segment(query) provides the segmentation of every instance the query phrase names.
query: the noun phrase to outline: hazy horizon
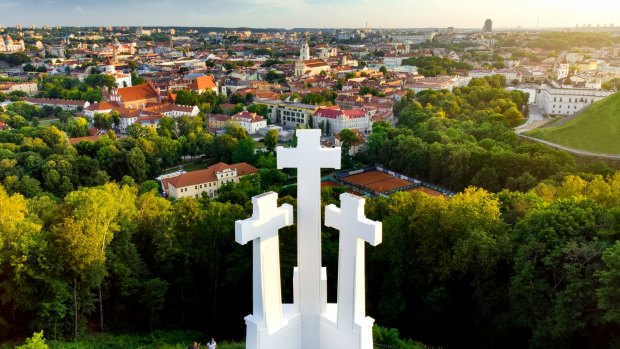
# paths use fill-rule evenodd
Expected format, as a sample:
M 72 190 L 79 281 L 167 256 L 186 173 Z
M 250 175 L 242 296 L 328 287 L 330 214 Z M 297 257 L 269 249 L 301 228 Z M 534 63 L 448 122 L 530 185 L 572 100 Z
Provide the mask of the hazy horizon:
M 136 0 L 111 0 L 104 2 L 92 0 L 0 0 L 0 25 L 9 26 L 21 25 L 25 27 L 32 25 L 69 26 L 152 26 L 286 28 L 361 28 L 367 25 L 372 28 L 435 28 L 452 27 L 469 29 L 482 28 L 484 21 L 488 18 L 492 19 L 494 28 L 569 28 L 586 24 L 608 26 L 618 20 L 620 11 L 620 2 L 613 3 L 602 0 L 592 0 L 585 6 L 581 0 L 553 0 L 542 3 L 534 0 L 522 0 L 518 6 L 508 6 L 504 3 L 479 0 L 462 1 L 452 0 L 427 0 L 423 1 L 407 0 L 341 0 L 334 4 L 329 0 L 230 0 L 223 2 L 212 0 L 189 0 L 181 4 L 171 0 L 155 0 L 147 2 Z

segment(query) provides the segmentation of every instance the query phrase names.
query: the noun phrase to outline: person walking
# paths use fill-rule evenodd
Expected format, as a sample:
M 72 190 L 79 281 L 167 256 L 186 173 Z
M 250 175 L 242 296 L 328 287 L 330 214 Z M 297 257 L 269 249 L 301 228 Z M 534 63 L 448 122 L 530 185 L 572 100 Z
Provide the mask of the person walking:
M 217 345 L 213 337 L 210 342 L 208 344 L 208 349 L 216 349 L 217 347 Z

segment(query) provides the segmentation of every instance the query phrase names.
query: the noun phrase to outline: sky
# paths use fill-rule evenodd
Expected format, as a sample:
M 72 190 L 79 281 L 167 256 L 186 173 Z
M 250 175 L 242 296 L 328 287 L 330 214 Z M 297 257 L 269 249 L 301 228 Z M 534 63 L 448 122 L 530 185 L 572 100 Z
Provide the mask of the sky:
M 0 0 L 0 25 L 9 26 L 20 25 L 81 26 L 161 26 L 238 27 L 242 26 L 258 28 L 363 28 L 367 21 L 370 28 L 422 28 L 431 27 L 482 28 L 485 19 L 492 18 L 494 28 L 503 28 L 568 27 L 586 24 L 598 25 L 613 24 L 620 27 L 620 0 L 523 0 L 507 2 L 500 0 Z

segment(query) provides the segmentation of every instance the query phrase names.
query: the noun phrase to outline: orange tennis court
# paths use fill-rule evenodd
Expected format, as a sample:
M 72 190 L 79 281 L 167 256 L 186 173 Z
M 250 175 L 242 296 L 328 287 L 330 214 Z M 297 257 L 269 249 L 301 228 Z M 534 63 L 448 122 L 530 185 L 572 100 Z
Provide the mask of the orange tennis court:
M 445 195 L 441 193 L 432 189 L 421 186 L 413 188 L 412 188 L 407 191 L 416 191 L 423 192 L 431 196 L 443 196 Z
M 379 171 L 370 171 L 342 178 L 345 181 L 363 187 L 367 188 L 375 192 L 382 193 L 386 192 L 413 184 L 412 182 L 398 178 L 386 173 Z

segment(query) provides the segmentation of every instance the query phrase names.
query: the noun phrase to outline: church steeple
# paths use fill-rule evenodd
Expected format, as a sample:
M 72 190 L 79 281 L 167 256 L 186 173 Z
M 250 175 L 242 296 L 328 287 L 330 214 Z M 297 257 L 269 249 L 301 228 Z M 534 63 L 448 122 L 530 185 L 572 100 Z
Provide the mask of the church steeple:
M 310 51 L 308 43 L 305 41 L 304 41 L 301 46 L 300 51 L 300 61 L 305 61 L 310 59 Z

